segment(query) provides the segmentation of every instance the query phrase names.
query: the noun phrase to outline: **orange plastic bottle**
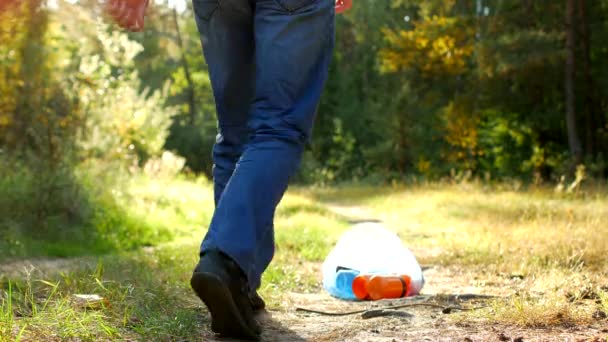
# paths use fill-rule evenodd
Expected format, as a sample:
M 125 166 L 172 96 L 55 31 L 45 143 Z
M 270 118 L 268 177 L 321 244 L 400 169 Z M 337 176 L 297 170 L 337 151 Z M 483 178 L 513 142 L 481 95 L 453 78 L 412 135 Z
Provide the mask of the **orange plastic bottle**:
M 360 300 L 364 300 L 369 299 L 369 294 L 367 290 L 367 285 L 371 277 L 371 275 L 360 275 L 354 278 L 352 286 L 353 288 L 353 292 L 358 299 Z
M 411 287 L 411 277 L 404 275 L 396 276 L 376 275 L 372 276 L 368 275 L 362 275 L 355 278 L 353 282 L 353 291 L 356 297 L 362 300 L 366 299 L 377 300 L 382 299 L 401 298 L 409 295 Z

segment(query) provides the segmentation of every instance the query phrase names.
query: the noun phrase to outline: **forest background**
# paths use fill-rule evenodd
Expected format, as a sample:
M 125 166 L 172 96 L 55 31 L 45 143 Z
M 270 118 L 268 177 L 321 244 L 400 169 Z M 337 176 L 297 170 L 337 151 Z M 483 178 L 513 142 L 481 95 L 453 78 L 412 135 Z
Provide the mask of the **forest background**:
M 294 183 L 315 186 L 329 186 L 342 183 L 375 185 L 406 184 L 431 181 L 479 179 L 487 183 L 513 182 L 525 186 L 566 187 L 586 179 L 603 184 L 608 176 L 608 64 L 602 62 L 608 58 L 608 0 L 430 0 L 357 1 L 352 11 L 337 18 L 336 48 L 327 87 L 319 107 L 314 134 Z M 165 176 L 207 182 L 212 166 L 210 150 L 217 134 L 213 98 L 190 3 L 178 7 L 160 2 L 150 7 L 144 33 L 125 33 L 103 21 L 100 4 L 91 0 L 73 2 L 36 0 L 4 1 L 0 1 L 0 230 L 3 256 L 20 255 L 36 251 L 43 254 L 79 254 L 78 250 L 103 250 L 153 244 L 170 238 L 170 229 L 148 229 L 155 223 L 128 212 L 129 197 L 120 185 L 136 178 Z M 43 248 L 40 241 L 66 241 L 74 239 L 90 243 Z

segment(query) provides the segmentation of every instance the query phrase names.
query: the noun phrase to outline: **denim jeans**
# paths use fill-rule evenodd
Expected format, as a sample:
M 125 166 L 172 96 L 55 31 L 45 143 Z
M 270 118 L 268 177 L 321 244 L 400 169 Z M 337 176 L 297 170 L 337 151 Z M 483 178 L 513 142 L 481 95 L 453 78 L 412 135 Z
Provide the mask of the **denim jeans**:
M 193 0 L 193 6 L 216 104 L 219 133 L 212 151 L 214 164 L 213 175 L 216 208 L 208 231 L 201 245 L 201 253 L 210 249 L 218 249 L 232 258 L 245 273 L 252 289 L 259 288 L 262 274 L 272 260 L 274 253 L 274 232 L 273 219 L 276 207 L 286 191 L 290 177 L 295 173 L 300 162 L 305 144 L 310 137 L 317 106 L 327 75 L 334 43 L 334 0 Z

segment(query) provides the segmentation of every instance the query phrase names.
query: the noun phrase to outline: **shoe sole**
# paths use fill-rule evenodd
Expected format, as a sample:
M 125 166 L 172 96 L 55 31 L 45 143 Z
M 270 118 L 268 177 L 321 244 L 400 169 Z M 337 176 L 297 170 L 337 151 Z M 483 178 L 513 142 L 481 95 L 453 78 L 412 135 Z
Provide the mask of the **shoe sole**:
M 254 332 L 245 321 L 237 307 L 227 286 L 216 274 L 204 273 L 194 273 L 191 280 L 191 286 L 197 295 L 204 303 L 207 307 L 212 317 L 212 331 L 226 337 L 233 337 L 244 338 L 256 341 L 260 339 L 259 335 Z

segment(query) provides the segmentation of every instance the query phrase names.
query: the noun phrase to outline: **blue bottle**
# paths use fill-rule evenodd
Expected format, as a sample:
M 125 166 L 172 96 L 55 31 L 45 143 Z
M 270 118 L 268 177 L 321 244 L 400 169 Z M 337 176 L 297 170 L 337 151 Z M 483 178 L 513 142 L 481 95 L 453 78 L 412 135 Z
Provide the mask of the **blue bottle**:
M 329 283 L 327 284 L 326 288 L 331 295 L 341 299 L 350 300 L 357 300 L 357 298 L 353 292 L 352 285 L 355 278 L 360 272 L 355 270 L 345 269 L 339 269 L 335 274 L 334 279 L 330 279 Z

